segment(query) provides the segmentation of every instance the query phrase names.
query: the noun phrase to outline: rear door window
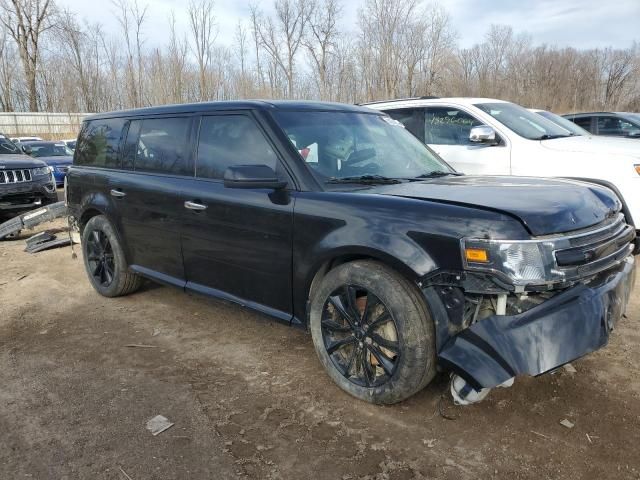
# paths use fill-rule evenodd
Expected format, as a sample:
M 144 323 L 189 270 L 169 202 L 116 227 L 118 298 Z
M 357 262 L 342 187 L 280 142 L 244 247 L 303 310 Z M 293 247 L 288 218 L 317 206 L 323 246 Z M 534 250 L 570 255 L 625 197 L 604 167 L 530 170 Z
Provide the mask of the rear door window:
M 467 145 L 472 144 L 469 139 L 470 129 L 476 126 L 482 125 L 483 123 L 467 113 L 457 108 L 441 107 L 430 107 L 425 110 L 424 129 L 425 144 L 444 145 Z
M 193 175 L 191 159 L 190 137 L 192 121 L 192 117 L 176 117 L 174 118 L 155 118 L 142 120 L 135 144 L 131 145 L 129 140 L 135 134 L 131 127 L 137 128 L 135 121 L 132 121 L 125 150 L 125 158 L 128 165 L 133 154 L 135 155 L 133 167 L 135 171 L 181 175 Z
M 217 179 L 223 179 L 225 170 L 230 166 L 245 165 L 266 165 L 276 170 L 278 166 L 278 158 L 275 151 L 253 119 L 246 115 L 231 114 L 233 115 L 215 115 L 202 117 L 200 126 L 196 165 L 196 176 L 200 178 Z
M 100 167 L 115 168 L 120 168 L 119 146 L 124 125 L 126 120 L 121 118 L 112 118 L 108 119 L 101 119 L 91 120 L 85 123 L 80 133 L 74 158 L 74 164 L 81 165 Z
M 425 141 L 425 135 L 424 120 L 425 116 L 424 109 L 420 108 L 404 108 L 406 109 L 389 110 L 384 112 L 394 119 L 402 123 L 407 130 L 423 142 Z
M 591 126 L 592 121 L 592 117 L 581 117 L 577 118 L 574 118 L 571 120 L 579 126 L 591 132 L 593 132 L 592 125 Z

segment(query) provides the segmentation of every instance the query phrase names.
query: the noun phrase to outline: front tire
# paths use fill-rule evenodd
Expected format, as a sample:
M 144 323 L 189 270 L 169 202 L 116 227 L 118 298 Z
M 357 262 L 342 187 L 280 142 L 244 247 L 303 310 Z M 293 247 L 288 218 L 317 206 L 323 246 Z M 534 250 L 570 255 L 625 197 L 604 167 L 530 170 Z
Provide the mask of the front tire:
M 92 285 L 97 292 L 106 297 L 114 297 L 127 295 L 137 290 L 142 282 L 141 277 L 129 271 L 124 252 L 113 227 L 106 217 L 102 215 L 98 215 L 91 218 L 84 227 L 82 235 L 82 246 L 85 268 Z
M 357 398 L 376 404 L 391 404 L 402 401 L 424 388 L 435 377 L 436 365 L 434 325 L 424 300 L 416 286 L 399 274 L 380 263 L 368 260 L 345 263 L 328 272 L 312 296 L 310 311 L 310 328 L 316 353 L 328 374 L 343 390 Z

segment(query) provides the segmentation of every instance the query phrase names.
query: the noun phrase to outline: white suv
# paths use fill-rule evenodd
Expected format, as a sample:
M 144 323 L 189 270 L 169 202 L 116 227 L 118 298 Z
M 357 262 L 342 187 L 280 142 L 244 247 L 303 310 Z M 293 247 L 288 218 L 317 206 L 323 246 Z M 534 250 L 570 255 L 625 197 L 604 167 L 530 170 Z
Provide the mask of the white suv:
M 415 98 L 365 104 L 370 108 L 381 110 L 403 123 L 405 127 L 459 171 L 467 174 L 563 177 L 586 180 L 608 186 L 616 192 L 625 206 L 627 221 L 640 230 L 640 144 L 638 140 L 575 135 L 553 122 L 516 104 L 495 99 L 475 98 Z

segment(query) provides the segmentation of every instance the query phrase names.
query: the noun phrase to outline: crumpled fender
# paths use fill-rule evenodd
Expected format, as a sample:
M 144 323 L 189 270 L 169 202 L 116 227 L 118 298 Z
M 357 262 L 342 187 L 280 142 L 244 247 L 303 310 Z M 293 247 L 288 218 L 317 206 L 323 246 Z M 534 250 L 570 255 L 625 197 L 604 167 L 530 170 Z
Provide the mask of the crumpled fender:
M 440 365 L 455 372 L 477 389 L 495 387 L 515 376 L 525 374 L 534 376 L 542 374 L 605 346 L 617 320 L 623 315 L 635 280 L 635 263 L 631 255 L 625 260 L 621 269 L 596 286 L 578 285 L 521 314 L 512 316 L 491 316 L 481 320 L 453 337 L 444 345 L 439 354 Z

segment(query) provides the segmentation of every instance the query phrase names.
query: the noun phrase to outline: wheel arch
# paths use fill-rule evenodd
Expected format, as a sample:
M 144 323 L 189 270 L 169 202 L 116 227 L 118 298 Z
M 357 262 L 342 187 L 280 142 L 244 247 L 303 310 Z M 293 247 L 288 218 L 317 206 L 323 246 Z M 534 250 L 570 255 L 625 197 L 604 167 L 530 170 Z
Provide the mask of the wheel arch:
M 412 283 L 416 285 L 421 275 L 408 265 L 399 259 L 383 251 L 368 247 L 349 247 L 338 249 L 328 252 L 321 258 L 316 261 L 310 269 L 305 281 L 303 290 L 305 299 L 304 312 L 304 316 L 305 328 L 309 329 L 309 320 L 311 296 L 322 280 L 330 271 L 343 264 L 355 261 L 364 260 L 371 260 L 376 261 L 395 271 Z
M 101 215 L 106 217 L 114 228 L 114 231 L 123 249 L 127 263 L 130 264 L 130 258 L 131 258 L 128 246 L 122 233 L 120 227 L 120 225 L 110 213 L 109 209 L 99 204 L 92 203 L 84 205 L 78 214 L 78 226 L 81 236 L 86 225 L 93 217 Z

